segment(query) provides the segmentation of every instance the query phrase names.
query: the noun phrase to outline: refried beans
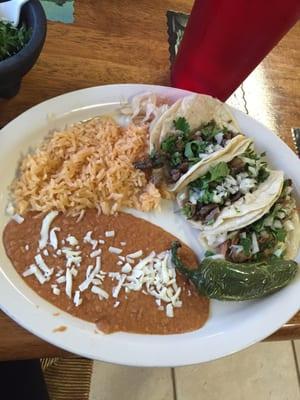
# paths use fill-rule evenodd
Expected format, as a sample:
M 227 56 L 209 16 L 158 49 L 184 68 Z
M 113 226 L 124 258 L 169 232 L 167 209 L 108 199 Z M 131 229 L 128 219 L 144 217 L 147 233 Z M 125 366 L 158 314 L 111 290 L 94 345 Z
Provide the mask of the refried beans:
M 180 298 L 181 306 L 174 308 L 173 315 L 167 315 L 164 301 L 159 301 L 142 288 L 138 291 L 127 291 L 121 288 L 117 297 L 112 297 L 113 289 L 117 284 L 115 280 L 109 276 L 109 272 L 120 273 L 122 266 L 121 258 L 129 254 L 142 250 L 144 255 L 134 260 L 135 264 L 153 251 L 158 254 L 169 249 L 171 244 L 177 238 L 162 229 L 144 220 L 122 212 L 117 215 L 110 216 L 97 214 L 96 210 L 87 210 L 80 221 L 76 223 L 76 218 L 64 215 L 60 213 L 51 224 L 51 228 L 56 227 L 60 229 L 55 232 L 58 240 L 58 248 L 54 249 L 48 242 L 45 248 L 39 251 L 48 268 L 55 268 L 48 282 L 41 284 L 34 275 L 27 276 L 24 280 L 39 295 L 61 309 L 79 318 L 95 323 L 100 331 L 107 333 L 120 331 L 150 334 L 164 334 L 181 333 L 199 329 L 206 322 L 209 312 L 209 300 L 199 295 L 193 286 L 177 272 L 176 279 L 176 285 L 181 288 Z M 8 256 L 17 271 L 21 276 L 29 266 L 36 263 L 35 257 L 38 253 L 42 222 L 45 216 L 34 213 L 28 213 L 22 223 L 11 220 L 5 228 L 3 235 L 3 242 Z M 90 290 L 91 286 L 80 294 L 82 301 L 80 305 L 76 306 L 73 300 L 75 291 L 86 278 L 87 269 L 89 265 L 95 265 L 95 256 L 92 256 L 93 251 L 97 253 L 97 249 L 101 249 L 101 271 L 107 273 L 100 286 L 109 295 L 107 299 L 100 300 L 99 296 Z M 72 277 L 72 298 L 67 296 L 64 283 L 58 285 L 56 281 L 61 272 L 66 270 L 66 258 L 59 250 L 65 247 L 71 247 L 67 239 L 69 235 L 77 239 L 78 243 L 73 245 L 74 251 L 80 252 L 81 258 L 80 266 L 77 266 L 77 275 Z M 183 246 L 181 250 L 181 256 L 187 265 L 197 265 L 197 259 L 190 248 Z M 98 243 L 93 249 L 91 243 L 84 240 L 88 231 L 92 231 L 90 236 L 97 239 Z M 57 285 L 60 293 L 54 294 L 52 285 Z M 110 248 L 120 249 L 120 254 L 113 253 Z

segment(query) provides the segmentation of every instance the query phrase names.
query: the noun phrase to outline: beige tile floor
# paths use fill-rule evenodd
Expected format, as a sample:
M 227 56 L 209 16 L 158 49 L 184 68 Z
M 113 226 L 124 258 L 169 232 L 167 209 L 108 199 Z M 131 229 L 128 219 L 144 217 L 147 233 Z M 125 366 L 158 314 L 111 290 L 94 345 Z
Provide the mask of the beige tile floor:
M 229 400 L 300 400 L 299 379 L 300 351 L 300 341 L 293 342 L 280 342 L 260 343 L 234 355 L 209 363 L 186 367 L 174 368 L 135 368 L 118 366 L 95 362 L 92 379 L 90 400 Z

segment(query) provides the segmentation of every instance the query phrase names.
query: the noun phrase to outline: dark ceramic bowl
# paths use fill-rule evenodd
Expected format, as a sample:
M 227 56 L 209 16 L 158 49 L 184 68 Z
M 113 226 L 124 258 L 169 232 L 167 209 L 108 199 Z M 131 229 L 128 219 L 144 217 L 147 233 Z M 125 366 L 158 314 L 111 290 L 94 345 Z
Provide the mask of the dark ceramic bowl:
M 43 8 L 38 0 L 31 0 L 23 5 L 19 22 L 24 22 L 27 27 L 32 29 L 31 36 L 27 44 L 16 54 L 0 62 L 0 98 L 9 98 L 14 96 L 19 92 L 22 77 L 33 67 L 42 49 L 46 37 L 47 21 Z

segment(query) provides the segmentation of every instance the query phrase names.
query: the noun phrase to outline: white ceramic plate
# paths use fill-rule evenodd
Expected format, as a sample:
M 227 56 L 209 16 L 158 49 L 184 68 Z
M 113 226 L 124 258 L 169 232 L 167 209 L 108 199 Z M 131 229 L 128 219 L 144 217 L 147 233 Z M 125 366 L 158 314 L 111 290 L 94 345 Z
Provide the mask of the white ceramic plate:
M 48 342 L 74 353 L 93 359 L 135 366 L 177 366 L 204 362 L 224 356 L 240 350 L 263 339 L 278 329 L 298 311 L 300 303 L 300 278 L 299 274 L 292 284 L 279 292 L 260 301 L 235 303 L 212 301 L 209 320 L 202 329 L 194 332 L 177 335 L 144 335 L 120 333 L 108 335 L 96 334 L 94 325 L 62 312 L 57 316 L 53 315 L 59 310 L 41 298 L 28 287 L 16 272 L 6 256 L 1 239 L 0 250 L 0 305 L 3 311 L 25 328 Z M 14 176 L 20 155 L 28 151 L 29 147 L 36 146 L 49 131 L 55 128 L 62 128 L 67 124 L 108 112 L 133 95 L 147 91 L 151 91 L 175 99 L 190 93 L 180 90 L 157 86 L 127 84 L 97 87 L 81 90 L 57 97 L 40 104 L 27 111 L 3 128 L 0 135 L 0 234 L 8 219 L 4 211 L 7 203 L 8 187 Z M 300 191 L 300 162 L 293 152 L 273 133 L 256 121 L 237 110 L 233 110 L 243 132 L 255 139 L 257 150 L 266 151 L 268 158 L 272 165 L 285 171 L 287 177 L 292 178 L 297 195 Z M 181 219 L 173 214 L 171 205 L 167 203 L 163 214 L 155 213 L 147 215 L 135 213 L 170 231 L 188 244 L 200 255 L 201 251 L 195 239 L 195 233 Z M 63 325 L 68 328 L 62 332 L 54 332 L 55 328 Z

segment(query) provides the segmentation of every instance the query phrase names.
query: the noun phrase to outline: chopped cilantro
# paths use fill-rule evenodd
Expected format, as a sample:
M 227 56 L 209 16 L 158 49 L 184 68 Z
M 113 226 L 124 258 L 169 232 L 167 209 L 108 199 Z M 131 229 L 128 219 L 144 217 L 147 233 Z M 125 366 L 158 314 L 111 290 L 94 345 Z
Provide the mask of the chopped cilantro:
M 208 172 L 203 176 L 197 179 L 189 184 L 189 187 L 194 188 L 207 189 L 209 188 L 209 184 L 213 182 L 219 182 L 225 177 L 229 174 L 230 171 L 228 165 L 224 162 L 220 162 L 215 166 L 210 168 Z
M 258 172 L 257 179 L 257 181 L 261 183 L 262 182 L 264 182 L 269 176 L 271 174 L 267 171 L 265 167 L 261 167 Z
M 202 136 L 207 139 L 212 139 L 217 134 L 225 131 L 224 126 L 223 128 L 219 127 L 215 121 L 213 120 L 209 122 L 201 125 L 199 129 L 199 132 L 200 130 Z
M 210 257 L 215 255 L 215 253 L 209 250 L 207 250 L 204 255 L 204 257 Z
M 173 154 L 172 155 L 170 160 L 170 164 L 172 167 L 176 167 L 180 165 L 182 161 L 181 155 L 178 151 Z
M 213 217 L 211 220 L 210 218 L 210 220 L 206 222 L 206 225 L 210 226 L 211 224 L 212 226 L 215 221 Z
M 28 29 L 23 23 L 19 28 L 15 28 L 10 22 L 0 21 L 0 61 L 12 56 L 20 51 L 26 44 L 29 40 L 32 32 L 31 28 Z
M 201 196 L 201 203 L 208 204 L 212 203 L 213 201 L 213 193 L 212 193 L 208 190 L 204 190 Z
M 159 168 L 163 167 L 164 163 L 163 156 L 156 151 L 157 150 L 152 150 L 149 156 L 150 162 L 151 160 L 152 168 Z
M 199 153 L 204 152 L 206 147 L 207 147 L 207 142 L 194 140 L 196 141 L 194 141 L 188 142 L 185 146 L 184 154 L 186 158 L 190 160 L 194 160 L 195 158 L 199 159 Z
M 248 237 L 246 236 L 245 238 L 241 238 L 240 243 L 243 248 L 244 253 L 247 255 L 251 254 L 250 253 L 250 251 L 252 244 L 252 240 Z
M 257 233 L 261 232 L 264 228 L 264 220 L 266 219 L 262 218 L 252 224 L 251 228 Z
M 186 119 L 183 117 L 178 117 L 177 119 L 173 121 L 174 125 L 176 129 L 182 132 L 186 135 L 189 133 L 190 133 L 190 126 Z
M 183 214 L 184 214 L 187 219 L 191 219 L 193 215 L 194 211 L 191 205 L 192 204 L 186 203 L 182 208 L 181 210 Z
M 211 168 L 210 168 L 209 172 L 210 176 L 210 182 L 221 180 L 219 179 L 225 177 L 229 174 L 230 170 L 226 162 L 220 162 L 215 166 Z
M 176 147 L 177 137 L 174 135 L 172 135 L 168 137 L 161 143 L 161 150 L 167 153 L 169 153 L 171 154 L 176 151 Z
M 255 160 L 259 160 L 260 158 L 260 157 L 254 150 L 251 146 L 249 146 L 244 153 L 243 156 L 244 157 Z
M 286 229 L 281 228 L 279 229 L 273 229 L 272 232 L 276 239 L 280 242 L 284 242 L 287 234 L 285 230 Z

